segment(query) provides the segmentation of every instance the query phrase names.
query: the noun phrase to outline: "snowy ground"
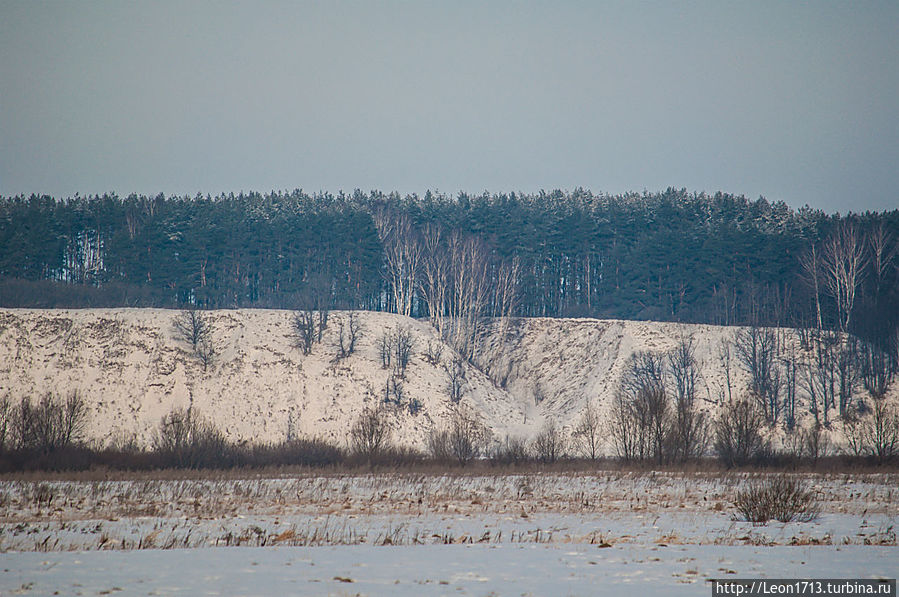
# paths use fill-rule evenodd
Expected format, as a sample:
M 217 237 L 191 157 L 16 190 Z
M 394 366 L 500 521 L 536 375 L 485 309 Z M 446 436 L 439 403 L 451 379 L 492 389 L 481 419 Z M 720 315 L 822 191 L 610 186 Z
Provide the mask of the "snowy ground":
M 666 548 L 627 545 L 604 548 L 586 545 L 537 545 L 394 546 L 390 547 L 355 546 L 288 548 L 227 548 L 110 552 L 5 554 L 0 565 L 0 593 L 82 595 L 128 594 L 143 595 L 662 595 L 710 595 L 708 578 L 767 577 L 771 578 L 896 577 L 897 559 L 896 547 L 767 547 L 671 546 Z
M 609 472 L 588 474 L 454 475 L 395 474 L 264 479 L 98 481 L 94 482 L 0 481 L 0 594 L 105 594 L 119 590 L 132 594 L 513 594 L 596 594 L 630 588 L 636 593 L 701 594 L 709 577 L 896 577 L 899 559 L 896 543 L 899 479 L 896 475 L 810 476 L 806 479 L 821 501 L 821 516 L 812 523 L 772 523 L 760 526 L 734 520 L 732 494 L 748 479 L 743 475 Z

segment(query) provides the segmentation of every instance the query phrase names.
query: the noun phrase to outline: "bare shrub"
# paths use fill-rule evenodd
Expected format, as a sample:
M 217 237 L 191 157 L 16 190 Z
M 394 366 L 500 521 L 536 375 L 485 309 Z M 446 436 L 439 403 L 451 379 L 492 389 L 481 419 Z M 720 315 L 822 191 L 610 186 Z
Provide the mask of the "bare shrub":
M 428 454 L 434 459 L 438 461 L 445 462 L 449 461 L 452 457 L 450 445 L 450 433 L 447 427 L 439 428 L 435 427 L 430 430 L 426 442 Z
M 365 458 L 370 465 L 390 447 L 391 426 L 383 409 L 369 408 L 362 412 L 351 427 L 349 437 L 351 451 L 353 455 Z
M 423 410 L 424 406 L 418 398 L 413 397 L 408 400 L 406 407 L 407 411 L 412 415 L 416 415 Z
M 769 445 L 762 435 L 762 431 L 765 426 L 765 419 L 756 405 L 744 399 L 731 402 L 723 407 L 715 424 L 714 439 L 714 447 L 719 458 L 727 467 L 740 466 L 762 459 L 768 455 L 770 451 Z
M 489 440 L 490 434 L 486 426 L 482 423 L 472 414 L 457 410 L 453 415 L 450 422 L 449 439 L 451 454 L 460 465 L 464 466 L 472 460 L 483 453 Z
M 32 404 L 30 398 L 24 397 L 15 408 L 9 407 L 8 424 L 12 431 L 10 441 L 16 448 L 26 450 L 38 450 L 44 453 L 48 453 L 67 448 L 80 442 L 83 438 L 89 415 L 87 407 L 79 393 L 72 391 L 64 401 L 50 393 L 45 394 L 36 404 Z
M 207 371 L 209 366 L 214 362 L 217 355 L 217 350 L 213 343 L 210 339 L 203 339 L 197 347 L 195 353 L 203 366 L 203 370 Z
M 311 438 L 298 438 L 278 443 L 251 446 L 238 450 L 238 465 L 243 466 L 289 466 L 294 465 L 316 467 L 331 466 L 343 463 L 346 456 L 340 448 L 321 439 Z
M 801 451 L 801 455 L 815 462 L 820 458 L 828 456 L 831 451 L 831 447 L 829 435 L 821 424 L 814 424 L 810 427 L 800 431 Z
M 532 449 L 535 457 L 542 462 L 546 464 L 553 464 L 564 455 L 566 448 L 564 435 L 553 419 L 548 419 L 541 430 L 534 439 L 532 445 Z
M 534 399 L 534 404 L 537 405 L 541 404 L 546 398 L 546 394 L 542 386 L 539 382 L 535 382 L 532 391 Z
M 360 319 L 356 312 L 351 311 L 347 313 L 346 317 L 338 322 L 338 335 L 337 360 L 341 360 L 355 353 L 356 345 L 362 334 L 362 327 Z
M 405 399 L 406 396 L 403 379 L 393 372 L 387 378 L 385 388 L 385 392 L 384 403 L 392 403 L 398 406 L 401 406 Z
M 779 475 L 761 480 L 751 481 L 745 488 L 738 490 L 734 500 L 734 504 L 742 520 L 758 524 L 765 523 L 773 519 L 782 522 L 809 522 L 815 520 L 819 513 L 819 505 L 813 491 L 808 490 L 800 479 L 784 475 Z
M 425 360 L 430 364 L 434 366 L 439 366 L 441 362 L 444 346 L 443 342 L 436 340 L 428 340 L 424 355 Z
M 445 366 L 445 370 L 447 374 L 447 388 L 451 402 L 455 403 L 459 403 L 463 395 L 466 379 L 465 361 L 458 355 L 453 358 L 452 363 Z
M 518 465 L 527 462 L 529 459 L 527 444 L 523 438 L 508 435 L 492 449 L 490 458 L 494 464 L 507 465 Z
M 175 408 L 162 418 L 153 439 L 153 449 L 164 465 L 180 468 L 220 468 L 232 465 L 229 446 L 223 435 L 212 423 L 207 421 L 192 409 L 183 409 Z
M 490 432 L 472 413 L 457 409 L 452 414 L 446 426 L 432 431 L 428 439 L 428 446 L 430 454 L 437 460 L 455 460 L 459 465 L 464 467 L 470 462 L 484 453 L 490 437 Z
M 414 346 L 414 342 L 410 329 L 403 327 L 398 327 L 395 331 L 395 357 L 396 355 L 395 366 L 397 371 L 401 377 L 405 377 L 406 370 L 411 360 Z
M 384 331 L 377 339 L 376 344 L 381 365 L 384 370 L 390 368 L 393 358 L 393 344 L 392 333 L 388 331 Z
M 405 387 L 404 379 L 394 370 L 388 376 L 385 383 L 385 390 L 383 402 L 389 404 L 404 408 L 411 414 L 416 415 L 423 410 L 424 406 L 420 400 L 416 397 L 408 396 Z
M 379 336 L 376 343 L 382 368 L 392 368 L 395 375 L 404 378 L 408 366 L 412 357 L 414 346 L 414 340 L 411 332 L 407 327 L 397 326 L 393 331 L 386 331 Z

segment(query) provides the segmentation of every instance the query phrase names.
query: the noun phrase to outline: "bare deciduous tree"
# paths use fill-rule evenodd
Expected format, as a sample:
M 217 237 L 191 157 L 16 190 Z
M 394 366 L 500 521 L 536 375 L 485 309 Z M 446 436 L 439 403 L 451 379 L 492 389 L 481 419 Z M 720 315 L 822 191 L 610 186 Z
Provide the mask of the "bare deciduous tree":
M 449 429 L 446 427 L 434 427 L 429 431 L 426 442 L 428 452 L 433 459 L 438 461 L 445 462 L 452 459 L 449 435 Z
M 496 279 L 493 291 L 493 316 L 496 322 L 494 330 L 498 338 L 496 345 L 498 350 L 504 350 L 510 329 L 511 319 L 517 305 L 517 295 L 519 268 L 519 263 L 517 258 L 510 262 L 501 262 L 496 267 Z
M 770 328 L 750 327 L 739 330 L 735 339 L 736 357 L 750 376 L 750 393 L 757 402 L 766 421 L 771 424 L 777 423 L 780 412 L 780 394 L 782 387 L 782 378 L 778 363 L 780 345 L 776 332 Z
M 382 369 L 389 369 L 393 361 L 393 348 L 392 333 L 389 331 L 385 331 L 376 339 L 376 345 Z
M 784 372 L 783 379 L 784 401 L 783 403 L 785 424 L 788 430 L 793 430 L 797 421 L 797 390 L 799 386 L 799 378 L 800 362 L 795 345 L 791 345 L 782 358 L 783 372 Z
M 824 330 L 814 332 L 811 341 L 811 350 L 806 353 L 805 361 L 802 365 L 801 385 L 807 396 L 810 409 L 815 418 L 815 422 L 827 425 L 829 421 L 829 410 L 834 408 L 837 394 L 838 364 L 838 355 L 841 339 L 839 333 Z
M 625 461 L 631 461 L 644 458 L 645 447 L 636 418 L 633 411 L 630 397 L 619 389 L 614 396 L 607 430 L 617 457 Z
M 195 351 L 197 357 L 203 365 L 203 370 L 207 371 L 209 367 L 215 360 L 217 356 L 217 350 L 211 338 L 204 338 L 197 347 Z
M 864 240 L 857 226 L 850 222 L 844 222 L 834 231 L 824 244 L 821 261 L 824 286 L 836 303 L 840 331 L 847 332 L 850 328 L 852 313 L 858 289 L 864 276 L 867 257 Z
M 361 413 L 350 429 L 350 449 L 354 455 L 365 457 L 370 465 L 385 451 L 390 447 L 391 427 L 384 410 L 368 408 Z
M 838 397 L 839 412 L 841 417 L 846 417 L 852 405 L 855 392 L 861 379 L 859 364 L 858 345 L 857 339 L 852 336 L 847 336 L 840 339 L 840 346 L 837 357 Z
M 431 323 L 441 335 L 445 328 L 444 319 L 448 298 L 448 292 L 450 280 L 450 266 L 449 255 L 445 242 L 445 236 L 440 226 L 430 223 L 424 228 L 423 241 L 424 256 L 421 280 L 422 293 L 426 302 Z
M 872 229 L 868 235 L 868 240 L 871 256 L 870 260 L 872 273 L 874 280 L 874 297 L 880 296 L 885 280 L 895 261 L 899 247 L 894 241 L 892 234 L 886 229 L 882 220 L 878 226 Z
M 205 343 L 212 344 L 213 326 L 210 316 L 202 311 L 192 307 L 183 310 L 175 317 L 173 326 L 175 331 L 176 337 L 190 344 L 193 352 L 197 355 L 201 344 Z
M 887 352 L 872 342 L 862 341 L 859 347 L 859 371 L 863 387 L 875 398 L 881 398 L 885 396 L 888 388 L 894 376 L 894 367 Z
M 451 269 L 448 302 L 448 315 L 443 334 L 457 352 L 469 360 L 474 356 L 475 340 L 479 331 L 480 319 L 485 312 L 490 294 L 489 265 L 489 253 L 484 242 L 474 237 L 467 237 L 455 231 L 449 238 L 448 246 Z
M 313 274 L 310 278 L 302 291 L 295 298 L 296 308 L 293 314 L 292 323 L 292 329 L 296 346 L 301 349 L 304 355 L 310 355 L 315 342 L 321 343 L 324 332 L 327 328 L 330 312 L 332 288 L 332 282 L 330 277 L 323 274 Z
M 415 292 L 418 286 L 418 279 L 423 259 L 423 250 L 422 243 L 415 230 L 409 216 L 403 213 L 398 214 L 388 209 L 382 209 L 372 214 L 384 250 L 385 268 L 384 276 L 390 287 L 396 311 L 400 315 L 411 316 L 413 309 Z
M 724 368 L 725 378 L 725 391 L 720 392 L 719 402 L 729 402 L 733 400 L 733 350 L 732 352 L 733 340 L 730 338 L 723 338 L 718 346 L 717 355 Z
M 899 411 L 885 398 L 872 399 L 872 406 L 869 412 L 860 420 L 861 436 L 864 448 L 869 453 L 881 464 L 899 455 Z
M 700 367 L 695 355 L 695 344 L 692 337 L 681 337 L 674 349 L 668 352 L 666 356 L 671 379 L 673 383 L 674 394 L 676 402 L 683 402 L 692 406 L 695 400 L 697 385 L 701 376 Z
M 673 381 L 674 393 L 674 406 L 670 434 L 672 456 L 682 462 L 702 456 L 708 443 L 708 426 L 705 415 L 697 409 L 695 402 L 697 384 L 701 376 L 700 366 L 695 356 L 695 347 L 692 337 L 685 337 L 680 339 L 676 347 L 667 354 L 669 374 Z
M 517 295 L 518 263 L 514 261 L 508 263 L 492 257 L 487 244 L 479 238 L 454 231 L 446 234 L 438 225 L 430 224 L 425 228 L 421 243 L 423 250 L 420 289 L 427 305 L 431 321 L 443 339 L 467 360 L 472 361 L 478 348 L 477 341 L 482 331 L 481 318 L 492 315 L 495 319 L 494 331 L 499 334 L 500 341 L 494 344 L 494 349 L 501 350 L 516 303 Z M 497 355 L 490 355 L 486 360 L 491 361 Z
M 765 423 L 765 419 L 756 403 L 743 399 L 734 401 L 724 406 L 715 422 L 714 443 L 715 451 L 723 463 L 728 467 L 745 465 L 768 455 L 769 447 L 762 434 Z
M 301 309 L 294 312 L 292 320 L 292 324 L 295 342 L 296 346 L 301 349 L 304 355 L 310 355 L 317 335 L 316 333 L 317 323 L 315 313 L 312 309 Z
M 557 425 L 553 419 L 548 419 L 545 423 L 541 430 L 534 439 L 532 446 L 535 457 L 542 462 L 546 464 L 550 464 L 554 463 L 565 454 L 565 439 L 562 431 Z
M 822 267 L 820 253 L 816 244 L 813 241 L 809 246 L 808 250 L 800 256 L 800 265 L 802 274 L 802 278 L 812 291 L 814 297 L 817 329 L 819 330 L 823 329 L 823 324 L 821 304 Z
M 631 355 L 625 367 L 613 404 L 610 432 L 618 455 L 626 460 L 641 460 L 653 458 L 662 463 L 668 456 L 668 437 L 670 409 L 665 383 L 665 362 L 662 354 L 643 351 Z
M 489 430 L 470 413 L 457 409 L 453 414 L 451 418 L 448 433 L 448 442 L 450 454 L 462 467 L 484 453 L 490 437 Z
M 493 449 L 490 457 L 495 463 L 517 465 L 527 461 L 529 459 L 526 441 L 520 437 L 507 435 Z
M 386 380 L 384 400 L 385 403 L 392 403 L 400 407 L 404 401 L 406 396 L 404 384 L 402 378 L 394 372 L 391 372 L 388 376 Z
M 827 432 L 822 424 L 815 424 L 810 427 L 800 431 L 801 449 L 801 455 L 815 462 L 820 458 L 826 457 L 830 452 L 830 440 Z
M 391 368 L 394 376 L 404 378 L 408 366 L 411 361 L 415 342 L 411 332 L 407 327 L 398 326 L 393 330 L 387 330 L 378 337 L 376 343 L 382 368 Z
M 579 419 L 572 435 L 573 442 L 580 453 L 586 458 L 592 460 L 596 460 L 600 454 L 600 450 L 602 443 L 602 424 L 597 411 L 589 401 Z

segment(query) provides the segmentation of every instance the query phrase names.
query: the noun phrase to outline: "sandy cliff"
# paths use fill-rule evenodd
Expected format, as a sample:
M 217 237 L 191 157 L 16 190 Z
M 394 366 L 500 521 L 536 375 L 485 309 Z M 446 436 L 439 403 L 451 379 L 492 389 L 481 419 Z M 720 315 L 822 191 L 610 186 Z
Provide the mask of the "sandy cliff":
M 381 367 L 375 340 L 385 331 L 404 325 L 411 331 L 416 346 L 402 387 L 407 399 L 417 399 L 423 408 L 415 415 L 400 407 L 392 410 L 397 437 L 403 444 L 423 446 L 428 430 L 452 412 L 443 365 L 451 359 L 450 347 L 444 347 L 441 364 L 430 364 L 424 354 L 426 345 L 440 340 L 429 323 L 386 313 L 360 312 L 364 330 L 355 355 L 336 361 L 337 323 L 348 314 L 334 311 L 322 342 L 306 357 L 294 344 L 290 311 L 264 310 L 212 311 L 217 359 L 206 369 L 174 331 L 175 311 L 151 309 L 100 309 L 96 310 L 0 310 L 0 395 L 37 397 L 48 390 L 63 395 L 76 389 L 88 401 L 92 413 L 89 436 L 104 441 L 135 434 L 141 442 L 149 441 L 162 416 L 173 408 L 191 405 L 216 422 L 234 441 L 275 441 L 285 438 L 290 424 L 298 433 L 343 442 L 356 414 L 383 399 L 389 372 Z M 503 347 L 495 339 L 486 343 L 485 351 L 493 356 L 487 374 L 467 366 L 463 404 L 477 411 L 498 438 L 506 434 L 533 435 L 549 416 L 570 429 L 589 400 L 605 414 L 628 356 L 638 350 L 670 350 L 682 336 L 692 336 L 702 368 L 699 407 L 713 414 L 727 391 L 724 367 L 718 355 L 720 343 L 733 335 L 735 329 L 705 325 L 577 319 L 516 319 Z M 746 387 L 746 377 L 733 362 L 733 392 Z

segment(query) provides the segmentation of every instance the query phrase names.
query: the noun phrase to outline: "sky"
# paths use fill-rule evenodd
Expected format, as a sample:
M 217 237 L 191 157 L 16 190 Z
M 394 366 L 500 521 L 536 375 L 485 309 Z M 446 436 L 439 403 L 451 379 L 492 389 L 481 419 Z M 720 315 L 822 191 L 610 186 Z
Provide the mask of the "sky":
M 449 194 L 586 188 L 598 193 L 657 191 L 670 187 L 709 192 L 721 191 L 840 212 L 899 208 L 899 2 L 697 1 L 443 1 L 202 2 L 189 0 L 142 2 L 0 0 L 0 195 L 45 193 L 58 197 L 104 193 L 184 194 L 303 189 L 308 192 L 362 189 L 422 194 L 429 189 Z

